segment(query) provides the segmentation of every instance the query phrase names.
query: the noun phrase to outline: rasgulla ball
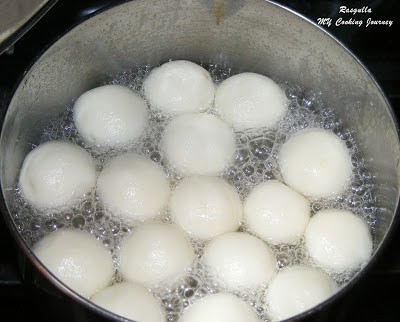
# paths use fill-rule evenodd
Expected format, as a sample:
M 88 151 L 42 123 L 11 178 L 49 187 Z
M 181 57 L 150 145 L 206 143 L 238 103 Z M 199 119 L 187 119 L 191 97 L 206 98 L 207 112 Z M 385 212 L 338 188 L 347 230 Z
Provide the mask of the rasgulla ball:
M 192 175 L 196 174 L 203 175 L 216 175 L 222 173 L 232 161 L 235 149 L 235 136 L 233 130 L 224 122 L 213 115 L 204 113 L 193 114 L 183 114 L 174 118 L 167 126 L 163 134 L 162 143 L 162 147 L 169 162 L 176 171 L 183 175 Z
M 121 241 L 119 254 L 120 262 L 119 271 L 127 280 L 141 284 L 147 287 L 155 287 L 161 283 L 166 282 L 170 282 L 181 276 L 187 271 L 194 259 L 195 254 L 189 239 L 184 232 L 178 226 L 171 224 L 152 222 L 148 222 L 140 225 L 127 237 Z
M 137 139 L 142 133 L 148 123 L 148 109 L 143 99 L 137 94 L 128 88 L 120 85 L 105 85 L 88 91 L 82 94 L 76 101 L 73 108 L 73 118 L 78 132 L 87 144 L 92 146 L 112 148 L 126 145 Z
M 305 244 L 308 252 L 312 259 L 325 270 L 329 272 L 342 272 L 346 270 L 356 269 L 368 261 L 367 260 L 371 257 L 373 244 L 368 225 L 359 217 L 348 211 L 340 210 L 322 210 L 312 216 L 304 234 L 305 238 Z
M 242 73 L 232 76 L 225 80 L 217 87 L 215 95 L 215 106 L 216 110 L 226 122 L 230 124 L 237 130 L 243 130 L 253 128 L 271 128 L 281 119 L 286 110 L 287 100 L 285 94 L 278 84 L 269 78 L 259 74 L 247 72 L 249 73 Z
M 251 288 L 255 288 L 262 285 L 266 286 L 275 272 L 276 264 L 276 259 L 271 249 L 262 241 L 256 237 L 243 232 L 232 232 L 215 237 L 204 249 L 203 260 L 209 272 L 215 276 L 226 287 L 230 289 Z
M 74 204 L 95 186 L 97 174 L 93 160 L 89 153 L 82 148 L 72 143 L 60 141 L 48 141 L 38 146 L 27 155 L 22 166 L 19 179 L 19 187 L 24 198 L 33 205 L 40 208 L 48 208 Z
M 167 62 L 152 70 L 145 80 L 143 86 L 145 95 L 151 107 L 156 110 L 169 114 L 175 115 L 190 112 L 201 112 L 206 110 L 213 104 L 215 88 L 213 81 L 208 71 L 193 62 L 181 60 Z
M 129 282 L 122 282 L 102 289 L 91 297 L 92 302 L 120 316 L 136 321 L 153 322 L 164 322 L 165 320 L 164 315 L 160 301 L 156 299 L 150 291 L 143 287 Z
M 187 233 L 195 238 L 202 239 L 208 239 L 223 233 L 237 230 L 240 224 L 242 217 L 242 204 L 238 193 L 235 188 L 219 177 L 199 176 L 184 177 L 172 194 L 170 202 L 170 213 L 173 221 L 183 228 Z
M 247 226 L 258 236 L 270 244 L 282 244 L 280 243 L 294 244 L 298 242 L 303 233 L 310 218 L 310 202 L 303 196 L 284 184 L 276 180 L 271 180 L 262 183 L 255 187 L 249 194 L 244 203 L 244 216 Z
M 212 322 L 259 322 L 259 319 L 256 313 L 249 304 L 231 294 L 221 293 L 217 293 L 215 294 L 209 294 L 198 300 L 184 310 L 180 319 L 179 322 L 205 322 L 203 321 Z
M 333 197 L 342 193 L 348 188 L 352 174 L 352 164 L 350 155 L 345 143 L 333 133 L 323 129 L 317 128 L 310 128 L 299 131 L 292 136 L 283 144 L 278 156 L 278 163 L 282 173 L 283 181 L 294 189 L 308 197 L 317 198 Z
M 112 257 L 108 250 L 92 235 L 85 231 L 70 229 L 60 229 L 49 234 L 34 245 L 33 250 L 34 253 L 46 268 L 70 288 L 85 297 L 89 298 L 96 292 L 105 287 L 110 283 L 114 272 Z
M 97 185 L 97 191 L 100 201 L 101 199 L 114 214 L 121 216 L 128 217 L 137 221 L 143 221 L 153 218 L 159 214 L 166 205 L 170 191 L 169 182 L 161 166 L 151 160 L 138 155 L 129 153 L 117 156 L 105 165 L 98 178 Z
M 303 266 L 294 266 L 286 268 L 275 276 L 271 281 L 266 293 L 266 302 L 273 321 L 278 321 L 286 319 L 301 313 L 319 304 L 334 294 L 338 289 L 336 282 L 330 276 L 323 272 L 314 268 Z

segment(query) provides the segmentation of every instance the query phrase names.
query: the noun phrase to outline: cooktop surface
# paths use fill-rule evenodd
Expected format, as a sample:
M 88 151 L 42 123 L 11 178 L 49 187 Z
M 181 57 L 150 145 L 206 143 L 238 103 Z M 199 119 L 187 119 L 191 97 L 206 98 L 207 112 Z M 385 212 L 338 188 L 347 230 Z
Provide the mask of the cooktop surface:
M 276 1 L 304 15 L 333 35 L 353 52 L 370 71 L 386 95 L 398 120 L 400 121 L 400 52 L 398 48 L 400 17 L 400 3 L 395 0 L 365 0 L 345 1 L 332 0 L 318 1 L 308 1 L 304 0 L 292 1 Z M 30 275 L 31 268 L 20 253 L 16 244 L 5 225 L 4 219 L 0 215 L 0 321 L 31 321 L 104 321 L 100 317 L 82 310 L 80 306 L 49 288 L 37 287 Z M 307 320 L 314 321 L 365 321 L 376 322 L 397 321 L 400 310 L 398 291 L 400 287 L 400 228 L 396 228 L 386 246 L 375 263 L 350 290 L 325 310 Z M 91 0 L 73 1 L 59 0 L 47 11 L 39 21 L 32 25 L 26 33 L 21 33 L 21 38 L 0 57 L 0 114 L 4 115 L 7 103 L 18 81 L 24 72 L 45 47 L 73 25 L 78 23 L 91 13 L 118 1 Z

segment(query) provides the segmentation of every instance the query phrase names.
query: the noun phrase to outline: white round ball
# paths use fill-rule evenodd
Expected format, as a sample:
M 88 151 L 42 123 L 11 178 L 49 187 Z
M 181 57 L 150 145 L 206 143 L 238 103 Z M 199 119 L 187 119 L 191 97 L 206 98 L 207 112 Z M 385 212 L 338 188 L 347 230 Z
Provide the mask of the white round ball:
M 150 222 L 142 224 L 135 229 L 132 234 L 121 241 L 119 254 L 120 262 L 119 269 L 121 273 L 127 280 L 141 284 L 148 287 L 155 287 L 161 283 L 166 282 L 171 282 L 185 273 L 190 266 L 195 256 L 194 251 L 189 240 L 183 231 L 178 227 L 172 224 Z
M 230 294 L 220 293 L 209 294 L 198 300 L 184 310 L 180 319 L 179 322 L 205 322 L 203 321 L 212 322 L 259 322 L 259 318 L 249 304 Z
M 242 205 L 240 197 L 236 189 L 221 178 L 205 176 L 184 177 L 172 194 L 170 202 L 170 213 L 173 221 L 183 228 L 188 234 L 196 238 L 203 239 L 208 239 L 223 233 L 237 230 L 242 218 Z
M 137 94 L 128 88 L 120 85 L 105 85 L 88 91 L 82 94 L 76 101 L 73 108 L 73 116 L 76 127 L 79 133 L 87 144 L 92 146 L 112 148 L 126 145 L 137 139 L 142 133 L 148 123 L 148 109 L 143 99 Z
M 202 113 L 198 114 L 183 114 L 175 118 L 169 123 L 165 129 L 162 140 L 163 149 L 167 158 L 172 166 L 182 175 L 192 175 L 196 174 L 203 175 L 218 175 L 231 163 L 234 155 L 235 147 L 235 136 L 233 130 L 225 123 L 213 115 L 209 114 Z
M 297 191 L 307 196 L 314 198 L 319 198 L 332 197 L 341 194 L 348 188 L 352 174 L 352 164 L 350 155 L 345 143 L 341 139 L 331 132 L 318 128 L 310 128 L 299 131 L 292 136 L 284 144 L 279 152 L 278 161 L 285 183 Z
M 158 215 L 167 203 L 170 191 L 169 182 L 161 166 L 151 160 L 135 154 L 124 154 L 116 157 L 105 165 L 98 178 L 97 185 L 97 192 L 100 200 L 104 202 L 111 211 L 120 216 L 124 216 L 139 221 L 143 221 L 153 218 Z
M 165 113 L 174 115 L 191 112 L 201 112 L 206 110 L 212 105 L 214 98 L 215 87 L 209 72 L 200 66 L 190 61 L 179 60 L 168 62 L 152 70 L 144 81 L 143 86 L 145 95 L 152 109 L 161 111 Z
M 273 321 L 279 321 L 289 318 L 306 311 L 326 300 L 335 293 L 338 289 L 336 282 L 327 274 L 314 268 L 303 266 L 293 266 L 285 269 L 276 275 L 271 281 L 266 293 L 266 301 Z
M 102 289 L 91 297 L 92 302 L 114 313 L 123 317 L 137 321 L 154 322 L 163 322 L 165 319 L 161 304 L 153 295 L 150 291 L 143 287 L 129 282 L 122 282 Z
M 271 128 L 281 119 L 286 110 L 287 100 L 285 94 L 278 84 L 269 78 L 259 74 L 249 73 L 242 73 L 232 76 L 225 80 L 217 87 L 215 95 L 215 107 L 217 111 L 225 121 L 232 125 L 237 130 L 243 130 L 253 128 Z
M 64 205 L 69 206 L 75 203 L 87 193 L 95 186 L 97 174 L 93 160 L 89 153 L 82 148 L 72 143 L 60 141 L 48 141 L 40 145 L 28 153 L 23 163 L 20 174 L 19 181 L 19 187 L 24 198 L 33 205 L 40 208 L 47 208 L 63 206 Z
M 373 246 L 371 234 L 368 225 L 360 218 L 349 211 L 339 210 L 322 210 L 312 216 L 304 234 L 306 247 L 311 258 L 324 269 L 329 272 L 342 272 L 346 270 L 356 269 L 367 262 L 371 255 Z
M 114 271 L 112 257 L 108 250 L 92 235 L 85 231 L 69 229 L 60 229 L 49 234 L 34 245 L 33 251 L 43 265 L 58 278 L 69 287 L 81 295 L 88 298 L 101 289 L 107 286 L 111 281 Z
M 210 272 L 229 289 L 254 288 L 263 285 L 267 285 L 275 272 L 276 264 L 276 259 L 271 249 L 262 241 L 256 237 L 246 233 L 238 232 L 232 232 L 217 236 L 204 249 L 203 260 Z
M 311 215 L 310 208 L 310 202 L 304 197 L 289 187 L 277 180 L 271 180 L 262 183 L 255 187 L 249 194 L 244 203 L 244 216 L 247 226 L 258 236 L 267 242 L 275 245 L 284 243 L 289 244 L 294 244 L 298 242 L 303 234 Z

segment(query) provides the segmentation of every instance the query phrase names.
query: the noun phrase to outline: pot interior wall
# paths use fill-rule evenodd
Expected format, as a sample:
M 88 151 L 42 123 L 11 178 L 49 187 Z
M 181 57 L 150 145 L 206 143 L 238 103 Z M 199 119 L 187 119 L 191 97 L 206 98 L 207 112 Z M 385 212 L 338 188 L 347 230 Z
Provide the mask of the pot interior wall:
M 112 75 L 138 66 L 159 64 L 169 60 L 184 59 L 200 62 L 227 63 L 238 72 L 251 71 L 263 74 L 278 80 L 288 81 L 320 93 L 324 102 L 334 109 L 347 128 L 351 128 L 363 154 L 366 158 L 377 181 L 378 219 L 375 238 L 377 249 L 385 238 L 396 211 L 399 193 L 399 176 L 398 165 L 400 157 L 397 130 L 386 99 L 370 75 L 354 57 L 334 39 L 305 19 L 275 4 L 258 0 L 237 1 L 217 0 L 140 0 L 123 4 L 99 14 L 76 27 L 59 40 L 44 53 L 27 73 L 17 90 L 7 113 L 2 131 L 0 152 L 1 160 L 1 185 L 6 201 L 10 203 L 13 189 L 18 177 L 18 172 L 25 156 L 37 140 L 44 125 L 68 106 L 83 92 L 102 83 Z

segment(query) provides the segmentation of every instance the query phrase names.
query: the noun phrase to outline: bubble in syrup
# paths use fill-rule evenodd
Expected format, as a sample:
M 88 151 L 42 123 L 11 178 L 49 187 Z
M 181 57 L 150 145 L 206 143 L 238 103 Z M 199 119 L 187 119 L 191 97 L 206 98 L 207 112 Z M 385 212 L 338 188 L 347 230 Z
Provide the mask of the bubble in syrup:
M 72 221 L 73 227 L 78 228 L 83 228 L 85 224 L 85 218 L 81 215 L 78 215 L 74 216 L 74 217 Z

